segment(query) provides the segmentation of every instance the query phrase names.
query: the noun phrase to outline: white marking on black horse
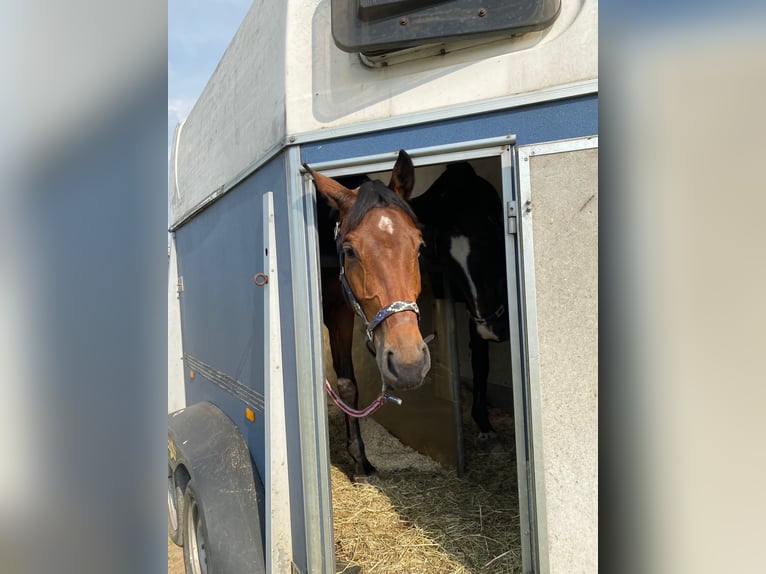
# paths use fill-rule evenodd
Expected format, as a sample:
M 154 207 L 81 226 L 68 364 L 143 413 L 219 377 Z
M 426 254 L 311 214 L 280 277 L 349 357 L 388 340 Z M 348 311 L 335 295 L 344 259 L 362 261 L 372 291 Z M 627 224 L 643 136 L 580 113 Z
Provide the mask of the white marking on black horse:
M 485 340 L 499 342 L 500 340 L 498 336 L 484 325 L 476 324 L 476 328 L 479 335 Z
M 477 299 L 477 290 L 468 267 L 468 258 L 470 254 L 470 241 L 468 237 L 460 235 L 450 237 L 450 254 L 460 267 L 464 274 L 468 283 L 474 303 Z
M 471 251 L 470 241 L 468 237 L 460 235 L 451 237 L 450 248 L 450 255 L 460 267 L 468 283 L 473 301 L 473 308 L 478 311 L 478 292 L 471 273 L 468 266 L 468 261 Z M 476 323 L 476 328 L 479 335 L 486 340 L 499 341 L 497 335 L 484 325 Z

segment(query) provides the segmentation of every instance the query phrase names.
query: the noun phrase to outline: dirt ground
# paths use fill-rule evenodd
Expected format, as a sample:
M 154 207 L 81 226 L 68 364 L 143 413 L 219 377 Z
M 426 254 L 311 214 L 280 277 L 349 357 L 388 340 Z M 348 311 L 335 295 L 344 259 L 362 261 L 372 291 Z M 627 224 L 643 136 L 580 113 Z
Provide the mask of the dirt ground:
M 182 548 L 175 545 L 168 537 L 168 574 L 185 574 Z

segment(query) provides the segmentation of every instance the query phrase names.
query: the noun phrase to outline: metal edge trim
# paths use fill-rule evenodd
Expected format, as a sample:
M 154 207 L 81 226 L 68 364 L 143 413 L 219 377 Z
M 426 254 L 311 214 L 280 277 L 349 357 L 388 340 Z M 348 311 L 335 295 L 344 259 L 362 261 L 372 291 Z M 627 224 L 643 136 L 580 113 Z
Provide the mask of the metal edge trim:
M 171 402 L 171 395 L 180 402 L 183 409 L 187 406 L 186 401 L 185 370 L 183 358 L 183 337 L 182 308 L 178 284 L 179 277 L 183 277 L 179 273 L 179 269 L 175 237 L 170 235 L 168 245 L 168 362 L 168 401 Z M 171 340 L 170 326 L 172 322 L 177 322 L 178 335 Z M 171 375 L 171 360 L 175 363 L 176 376 Z M 171 354 L 171 346 L 178 345 L 173 351 L 181 351 L 173 358 Z
M 264 310 L 263 326 L 264 332 L 264 392 L 266 444 L 265 451 L 265 484 L 266 533 L 265 538 L 267 551 L 266 564 L 268 572 L 285 572 L 293 559 L 293 504 L 290 494 L 290 459 L 288 452 L 285 410 L 284 377 L 281 365 L 283 357 L 279 281 L 279 269 L 274 198 L 273 191 L 265 191 L 262 196 L 263 212 L 263 242 L 264 248 L 263 267 L 271 279 L 262 291 Z
M 218 187 L 214 191 L 185 213 L 169 226 L 168 232 L 174 232 L 201 212 L 230 191 L 254 172 L 277 156 L 285 146 L 282 141 L 267 150 L 260 158 L 249 165 L 228 182 Z
M 186 122 L 186 118 L 175 125 L 173 140 L 173 144 L 171 150 L 169 177 L 169 194 L 171 198 L 180 196 L 177 183 L 178 181 L 178 170 L 177 151 L 183 127 Z
M 520 308 L 519 301 L 522 296 L 518 287 L 519 270 L 517 266 L 517 253 L 519 253 L 518 226 L 517 234 L 506 234 L 506 242 L 511 242 L 505 251 L 506 272 L 509 280 L 507 285 L 509 306 L 510 332 L 510 342 L 512 361 L 511 369 L 512 375 L 513 403 L 517 475 L 519 498 L 520 533 L 522 544 L 522 567 L 524 573 L 528 573 L 535 556 L 532 546 L 532 537 L 536 527 L 532 522 L 533 509 L 529 503 L 529 485 L 527 479 L 526 455 L 527 451 L 523 397 L 522 380 L 523 347 L 521 334 L 523 327 L 523 321 L 518 312 Z M 516 188 L 515 173 L 515 152 L 510 148 L 501 155 L 502 182 L 504 202 L 511 202 L 518 206 L 518 193 Z M 518 207 L 516 211 L 518 221 Z
M 543 440 L 541 428 L 540 365 L 537 316 L 532 227 L 526 207 L 531 200 L 531 176 L 529 168 L 529 155 L 525 145 L 517 148 L 519 192 L 519 210 L 520 264 L 522 276 L 522 297 L 527 374 L 525 378 L 527 385 L 527 398 L 529 414 L 527 431 L 529 435 L 528 446 L 530 450 L 531 462 L 530 473 L 527 478 L 532 491 L 529 502 L 531 514 L 530 521 L 534 520 L 535 526 L 533 543 L 536 547 L 534 554 L 536 559 L 535 570 L 538 574 L 549 574 L 549 565 L 547 559 L 547 525 L 545 503 Z
M 500 155 L 507 146 L 515 145 L 516 136 L 511 134 L 503 136 L 415 149 L 408 151 L 415 167 L 436 163 L 455 161 L 462 159 L 466 152 L 476 152 L 471 154 L 472 159 L 495 156 Z M 391 170 L 398 156 L 398 150 L 379 154 L 369 155 L 317 163 L 310 166 L 314 171 L 321 171 L 324 175 L 335 176 L 345 175 L 353 170 L 357 171 L 361 168 L 368 173 Z M 301 173 L 305 173 L 306 169 L 301 166 Z M 433 158 L 439 156 L 437 160 Z
M 296 309 L 307 307 L 308 313 L 295 315 L 294 335 L 298 359 L 298 399 L 304 497 L 305 534 L 307 543 L 307 565 L 310 571 L 333 571 L 335 564 L 333 536 L 330 468 L 326 405 L 322 380 L 323 374 L 320 304 L 319 295 L 320 287 L 318 255 L 315 241 L 311 240 L 306 224 L 311 220 L 316 220 L 311 204 L 313 199 L 306 185 L 307 180 L 300 172 L 300 146 L 290 146 L 287 151 L 286 172 L 289 209 L 288 216 L 290 222 L 291 272 L 293 276 L 293 304 Z M 303 336 L 313 326 L 320 325 L 319 338 L 310 336 L 309 341 Z M 301 384 L 301 380 L 309 380 L 309 385 Z M 318 530 L 313 529 L 319 523 Z
M 594 135 L 540 143 L 530 144 L 519 146 L 519 150 L 524 152 L 525 156 L 529 157 L 569 152 L 589 149 L 598 148 L 599 135 Z

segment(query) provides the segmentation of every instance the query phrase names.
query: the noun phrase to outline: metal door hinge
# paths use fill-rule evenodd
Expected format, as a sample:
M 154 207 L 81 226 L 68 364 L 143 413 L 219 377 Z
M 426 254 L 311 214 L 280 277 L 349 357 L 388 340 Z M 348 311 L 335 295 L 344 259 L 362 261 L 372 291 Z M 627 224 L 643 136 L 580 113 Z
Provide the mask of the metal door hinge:
M 508 222 L 507 233 L 513 235 L 517 234 L 517 209 L 516 202 L 510 200 L 507 204 L 507 218 Z
M 177 283 L 177 293 L 180 294 L 184 291 L 184 286 L 183 277 L 179 275 Z

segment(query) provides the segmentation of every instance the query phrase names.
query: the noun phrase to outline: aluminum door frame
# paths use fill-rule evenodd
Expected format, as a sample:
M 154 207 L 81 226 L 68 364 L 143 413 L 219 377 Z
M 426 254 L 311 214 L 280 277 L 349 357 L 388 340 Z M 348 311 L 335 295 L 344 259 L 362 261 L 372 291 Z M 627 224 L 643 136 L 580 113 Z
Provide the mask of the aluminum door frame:
M 408 150 L 415 167 L 493 157 L 497 157 L 500 161 L 503 203 L 507 215 L 506 242 L 506 263 L 509 306 L 521 309 L 520 293 L 518 289 L 521 265 L 515 220 L 518 211 L 515 135 L 496 137 Z M 518 313 L 509 313 L 511 334 L 509 343 L 511 348 L 515 423 L 515 434 L 517 454 L 527 452 L 527 403 L 521 398 L 526 396 L 522 376 L 524 359 L 521 350 L 523 330 L 522 317 Z M 392 170 L 399 152 L 390 152 L 311 164 L 313 169 L 331 178 L 363 172 L 370 173 Z M 527 481 L 530 474 L 524 460 L 517 460 L 522 547 L 522 556 L 525 573 L 530 571 L 528 565 L 534 563 L 532 537 L 536 529 L 530 520 L 534 520 L 535 514 L 528 504 L 530 487 Z M 314 406 L 317 417 L 327 419 L 326 402 L 318 397 Z M 313 194 L 310 180 L 301 167 L 303 176 L 303 199 Z M 323 355 L 314 347 L 316 373 L 324 373 Z M 314 244 L 311 266 L 315 266 L 314 276 L 319 277 L 318 246 Z M 312 333 L 312 340 L 321 342 L 321 321 L 318 334 Z

